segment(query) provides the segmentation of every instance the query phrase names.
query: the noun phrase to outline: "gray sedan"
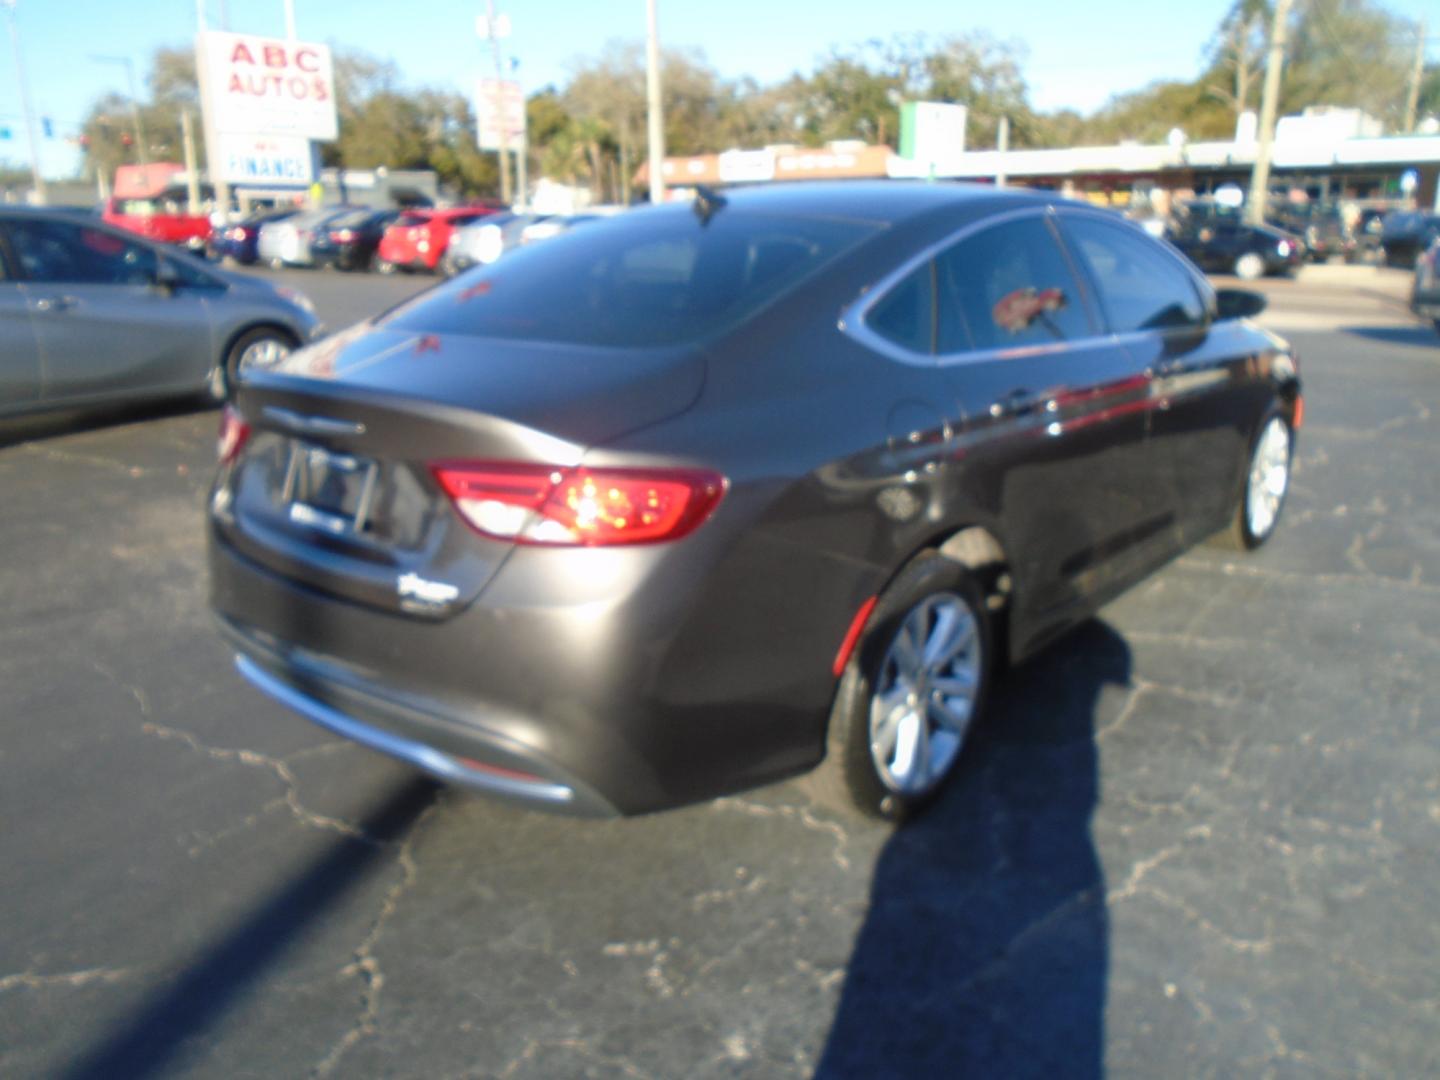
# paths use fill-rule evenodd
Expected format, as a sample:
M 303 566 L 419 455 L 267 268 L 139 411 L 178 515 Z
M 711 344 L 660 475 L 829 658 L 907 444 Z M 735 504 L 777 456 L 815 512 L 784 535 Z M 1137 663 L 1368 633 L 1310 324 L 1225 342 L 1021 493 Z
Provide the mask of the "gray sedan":
M 200 394 L 221 400 L 244 368 L 276 364 L 294 348 L 319 336 L 320 324 L 305 296 L 243 275 L 231 273 L 82 216 L 64 211 L 0 207 L 0 417 L 60 408 L 77 408 L 126 400 Z

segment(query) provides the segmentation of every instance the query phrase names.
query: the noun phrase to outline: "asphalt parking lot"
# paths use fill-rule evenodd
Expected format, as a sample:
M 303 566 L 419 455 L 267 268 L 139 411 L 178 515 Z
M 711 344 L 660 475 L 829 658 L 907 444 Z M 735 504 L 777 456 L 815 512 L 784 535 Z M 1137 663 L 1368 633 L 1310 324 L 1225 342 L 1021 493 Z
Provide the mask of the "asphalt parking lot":
M 1251 557 L 1200 549 L 1186 555 L 1001 684 L 994 716 L 935 812 L 898 833 L 829 816 L 790 784 L 648 818 L 601 823 L 540 815 L 433 786 L 404 767 L 329 736 L 253 692 L 234 672 L 206 614 L 202 505 L 213 458 L 214 412 L 158 409 L 29 428 L 0 440 L 0 1042 L 0 1075 L 15 1076 L 922 1077 L 1440 1075 L 1440 442 L 1440 337 L 1403 312 L 1403 274 L 1327 266 L 1265 287 L 1273 302 L 1265 320 L 1299 344 L 1307 407 L 1289 505 L 1273 543 Z M 394 302 L 428 280 L 292 273 L 334 327 Z

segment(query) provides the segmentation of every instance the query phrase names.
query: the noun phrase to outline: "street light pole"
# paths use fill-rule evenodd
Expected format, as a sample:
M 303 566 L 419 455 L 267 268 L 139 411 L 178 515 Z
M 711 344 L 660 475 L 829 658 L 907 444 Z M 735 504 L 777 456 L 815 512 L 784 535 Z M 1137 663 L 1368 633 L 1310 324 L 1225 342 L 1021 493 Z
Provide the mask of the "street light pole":
M 27 127 L 33 182 L 37 201 L 43 206 L 47 201 L 47 192 L 40 167 L 38 137 L 24 69 L 16 12 L 16 0 L 0 0 L 7 9 L 9 25 L 22 108 Z
M 297 40 L 294 0 L 284 0 L 284 8 L 287 40 Z M 222 11 L 223 13 L 223 0 L 222 1 Z M 224 17 L 222 14 L 222 21 Z
M 660 66 L 661 60 L 658 33 L 657 0 L 647 0 L 647 72 L 648 162 L 650 197 L 651 203 L 662 203 L 665 196 L 665 182 L 663 174 L 663 163 L 665 155 Z
M 1270 33 L 1270 42 L 1263 88 L 1256 155 L 1245 211 L 1245 222 L 1254 225 L 1263 225 L 1268 198 L 1268 193 L 1274 135 L 1289 17 L 1292 0 L 1277 0 Z

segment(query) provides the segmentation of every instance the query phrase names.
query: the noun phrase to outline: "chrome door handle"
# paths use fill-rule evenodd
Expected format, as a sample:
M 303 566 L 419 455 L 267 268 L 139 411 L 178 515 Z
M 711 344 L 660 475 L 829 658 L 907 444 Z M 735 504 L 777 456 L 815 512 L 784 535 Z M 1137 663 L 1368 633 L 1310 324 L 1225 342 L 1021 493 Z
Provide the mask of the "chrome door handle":
M 34 303 L 34 310 L 41 312 L 55 312 L 68 310 L 77 306 L 79 302 L 75 296 L 63 296 L 44 297 L 37 299 Z
M 998 418 L 1007 415 L 1012 415 L 1029 411 L 1037 407 L 1044 398 L 1044 394 L 1038 394 L 1022 388 L 1013 390 L 1003 395 L 988 408 L 992 417 Z

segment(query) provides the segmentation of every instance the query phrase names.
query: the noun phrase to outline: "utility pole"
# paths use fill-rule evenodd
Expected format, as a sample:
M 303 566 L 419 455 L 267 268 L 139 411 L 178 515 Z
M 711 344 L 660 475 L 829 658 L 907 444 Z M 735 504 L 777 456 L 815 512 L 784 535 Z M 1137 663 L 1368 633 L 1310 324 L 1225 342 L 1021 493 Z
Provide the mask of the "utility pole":
M 522 128 L 520 134 L 520 145 L 516 153 L 517 189 L 514 202 L 517 209 L 525 211 L 528 198 L 528 119 L 525 115 L 525 98 L 522 85 L 520 95 L 522 114 Z M 515 80 L 519 85 L 518 60 L 512 57 L 512 71 L 517 75 Z
M 663 174 L 663 163 L 665 155 L 660 63 L 661 59 L 658 31 L 657 0 L 647 0 L 647 98 L 650 202 L 654 205 L 663 202 L 665 195 L 665 182 Z
M 39 162 L 39 151 L 38 136 L 24 68 L 16 12 L 16 0 L 0 0 L 7 9 L 11 37 L 22 108 L 27 128 L 33 181 L 36 199 L 40 205 L 45 205 L 48 197 Z
M 1288 21 L 1292 0 L 1277 0 L 1272 21 L 1263 88 L 1256 155 L 1245 211 L 1245 222 L 1254 225 L 1263 224 L 1267 203 L 1276 118 L 1288 28 Z
M 512 200 L 508 153 L 510 134 L 505 122 L 505 101 L 502 56 L 494 0 L 486 0 L 488 37 L 490 41 L 495 72 L 494 103 L 496 126 L 499 135 L 498 154 L 498 165 L 500 176 L 502 201 L 508 205 Z
M 1006 157 L 1008 153 L 1009 133 L 1009 121 L 1008 116 L 1002 115 L 998 122 L 997 140 L 998 160 L 996 179 L 996 187 L 1005 187 L 1007 182 Z
M 187 178 L 188 214 L 195 215 L 199 214 L 200 194 L 198 170 L 198 162 L 194 137 L 192 116 L 188 108 L 182 108 L 181 116 L 182 141 Z
M 1415 59 L 1410 78 L 1404 114 L 1403 131 L 1407 133 L 1415 131 L 1419 97 L 1424 71 L 1425 49 L 1427 24 L 1423 15 L 1418 23 Z

